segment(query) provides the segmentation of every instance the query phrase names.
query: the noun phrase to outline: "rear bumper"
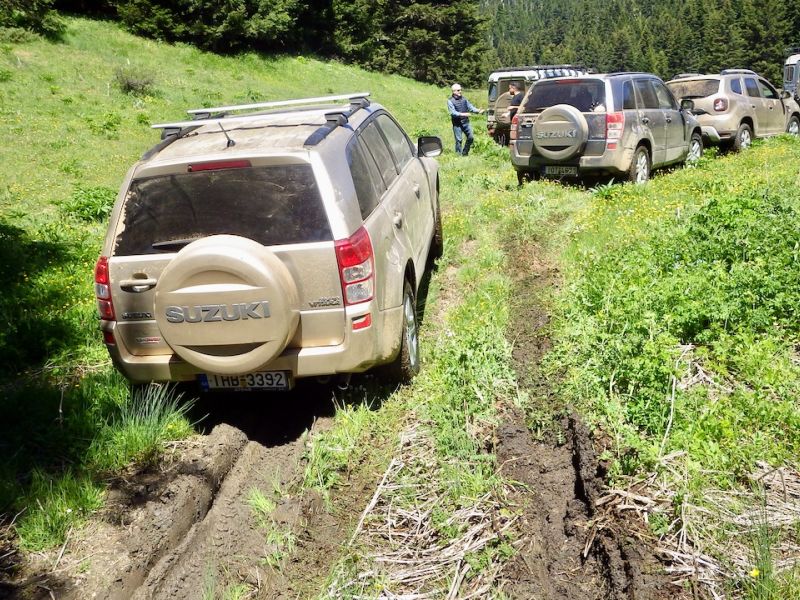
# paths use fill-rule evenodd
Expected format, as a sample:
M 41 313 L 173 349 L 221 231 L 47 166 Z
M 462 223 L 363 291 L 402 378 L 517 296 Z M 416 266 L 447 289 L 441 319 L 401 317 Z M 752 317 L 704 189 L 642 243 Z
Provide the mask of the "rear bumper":
M 563 161 L 553 161 L 532 152 L 532 142 L 525 140 L 518 140 L 511 143 L 511 161 L 516 171 L 543 173 L 545 166 L 576 166 L 579 175 L 593 173 L 600 174 L 604 173 L 613 174 L 620 174 L 628 171 L 633 157 L 634 148 L 621 147 L 611 150 L 606 149 L 601 155 L 579 155 Z
M 403 316 L 401 307 L 380 311 L 376 309 L 372 302 L 365 307 L 359 306 L 347 308 L 347 328 L 342 343 L 336 345 L 301 348 L 287 348 L 276 358 L 260 367 L 256 371 L 273 370 L 290 371 L 294 379 L 298 378 L 360 372 L 390 361 L 399 352 L 400 336 Z M 116 344 L 106 344 L 114 365 L 124 376 L 134 383 L 191 381 L 204 371 L 186 362 L 175 354 L 148 356 L 134 356 L 118 339 Z M 353 330 L 352 321 L 367 314 L 371 314 L 372 324 L 365 329 Z M 103 322 L 102 330 L 114 333 L 115 322 Z
M 714 144 L 719 143 L 722 137 L 715 127 L 711 126 L 702 126 L 701 128 L 702 136 L 705 142 Z M 726 137 L 730 137 L 729 133 Z

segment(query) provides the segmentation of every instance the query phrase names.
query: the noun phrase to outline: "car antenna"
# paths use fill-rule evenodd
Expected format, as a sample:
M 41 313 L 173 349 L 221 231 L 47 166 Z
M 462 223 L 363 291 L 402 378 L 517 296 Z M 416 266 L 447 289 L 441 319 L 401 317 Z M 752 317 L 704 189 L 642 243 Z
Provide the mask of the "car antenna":
M 235 145 L 235 141 L 229 136 L 227 131 L 224 128 L 221 122 L 217 122 L 221 130 L 225 136 L 227 140 L 226 148 L 227 147 L 231 147 Z

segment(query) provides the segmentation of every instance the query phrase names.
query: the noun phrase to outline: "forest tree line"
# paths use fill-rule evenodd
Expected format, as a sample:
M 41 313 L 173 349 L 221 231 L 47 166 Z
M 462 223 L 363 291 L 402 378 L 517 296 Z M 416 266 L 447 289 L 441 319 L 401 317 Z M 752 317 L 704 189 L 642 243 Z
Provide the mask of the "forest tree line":
M 782 63 L 787 47 L 800 44 L 800 0 L 674 0 L 666 4 L 643 0 L 451 0 L 171 0 L 0 0 L 0 28 L 22 27 L 57 38 L 64 31 L 59 11 L 118 20 L 133 33 L 170 42 L 186 42 L 217 53 L 232 53 L 249 50 L 292 54 L 311 53 L 355 63 L 368 69 L 401 74 L 422 81 L 443 85 L 457 80 L 466 85 L 482 86 L 490 70 L 508 66 L 562 63 L 582 64 L 600 71 L 631 70 L 653 72 L 667 79 L 680 72 L 715 72 L 727 67 L 750 67 L 780 84 Z

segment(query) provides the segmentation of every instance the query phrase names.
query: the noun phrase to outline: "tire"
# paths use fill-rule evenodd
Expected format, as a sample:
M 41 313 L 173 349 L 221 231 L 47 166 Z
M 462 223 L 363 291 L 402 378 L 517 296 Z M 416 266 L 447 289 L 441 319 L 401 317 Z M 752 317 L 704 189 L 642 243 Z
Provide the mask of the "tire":
M 796 137 L 800 135 L 800 119 L 797 115 L 793 115 L 788 122 L 786 132 L 791 135 Z
M 645 146 L 640 145 L 635 150 L 627 176 L 628 181 L 638 184 L 644 184 L 650 179 L 651 162 L 648 150 Z
M 752 128 L 746 123 L 741 123 L 738 129 L 732 145 L 732 149 L 737 152 L 748 148 L 752 144 L 753 136 Z
M 701 134 L 697 132 L 694 132 L 691 137 L 689 146 L 689 150 L 685 161 L 685 165 L 694 165 L 699 161 L 703 154 L 703 142 Z
M 437 197 L 435 219 L 433 236 L 431 241 L 431 245 L 429 253 L 430 260 L 434 260 L 440 258 L 443 254 L 444 246 L 443 229 L 440 204 Z
M 420 362 L 418 320 L 415 295 L 410 283 L 406 280 L 404 284 L 402 309 L 403 317 L 400 339 L 400 349 L 396 358 L 385 367 L 385 375 L 393 382 L 401 384 L 409 383 L 420 370 Z
M 527 170 L 517 170 L 518 185 L 521 186 L 525 183 L 529 182 L 536 178 L 533 171 Z

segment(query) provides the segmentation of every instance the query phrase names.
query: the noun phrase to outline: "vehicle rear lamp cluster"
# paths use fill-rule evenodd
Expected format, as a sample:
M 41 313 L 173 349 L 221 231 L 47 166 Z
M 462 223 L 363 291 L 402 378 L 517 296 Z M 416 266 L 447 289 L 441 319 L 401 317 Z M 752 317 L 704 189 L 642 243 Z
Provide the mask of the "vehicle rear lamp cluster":
M 625 122 L 625 117 L 624 112 L 611 112 L 606 114 L 606 132 L 607 148 L 612 150 L 617 148 L 617 142 L 622 138 Z
M 516 140 L 518 136 L 517 137 L 518 132 L 517 130 L 519 122 L 519 118 L 517 114 L 515 114 L 511 121 L 510 136 L 510 140 Z
M 335 247 L 345 305 L 352 305 L 361 303 L 371 300 L 374 294 L 374 261 L 372 244 L 368 232 L 362 227 L 349 238 L 335 241 Z
M 115 315 L 111 297 L 111 290 L 109 272 L 108 258 L 102 255 L 98 260 L 95 267 L 95 281 L 94 286 L 98 311 L 100 319 L 111 321 L 115 320 Z
M 713 103 L 713 107 L 714 111 L 719 112 L 725 112 L 728 108 L 728 102 L 726 98 L 716 98 Z

